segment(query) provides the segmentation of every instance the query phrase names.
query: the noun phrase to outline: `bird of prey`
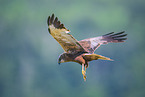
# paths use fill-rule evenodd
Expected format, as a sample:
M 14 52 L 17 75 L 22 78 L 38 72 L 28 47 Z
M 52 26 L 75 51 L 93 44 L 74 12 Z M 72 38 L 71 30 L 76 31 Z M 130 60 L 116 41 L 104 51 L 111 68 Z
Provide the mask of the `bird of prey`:
M 127 38 L 124 37 L 128 34 L 123 34 L 125 33 L 124 31 L 122 32 L 116 33 L 112 32 L 104 35 L 92 38 L 90 38 L 78 41 L 70 34 L 68 33 L 71 31 L 64 27 L 64 23 L 63 25 L 56 16 L 55 18 L 53 13 L 52 16 L 49 16 L 47 22 L 48 26 L 48 30 L 49 32 L 58 43 L 60 44 L 64 51 L 64 53 L 63 53 L 59 56 L 58 63 L 71 62 L 76 62 L 82 65 L 82 74 L 85 82 L 86 80 L 86 69 L 88 66 L 90 61 L 95 60 L 101 59 L 104 60 L 109 60 L 111 61 L 112 59 L 96 54 L 94 52 L 99 46 L 103 44 L 114 43 L 124 42 Z

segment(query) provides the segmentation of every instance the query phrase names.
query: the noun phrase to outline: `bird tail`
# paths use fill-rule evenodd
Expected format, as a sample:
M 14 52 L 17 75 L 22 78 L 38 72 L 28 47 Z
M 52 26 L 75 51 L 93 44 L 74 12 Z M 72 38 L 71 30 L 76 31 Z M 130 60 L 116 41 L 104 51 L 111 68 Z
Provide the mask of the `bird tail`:
M 95 54 L 98 56 L 98 59 L 106 60 L 113 61 L 113 60 L 107 57 Z
M 85 54 L 84 58 L 89 61 L 101 59 L 102 60 L 106 60 L 113 61 L 113 60 L 107 57 L 96 54 Z

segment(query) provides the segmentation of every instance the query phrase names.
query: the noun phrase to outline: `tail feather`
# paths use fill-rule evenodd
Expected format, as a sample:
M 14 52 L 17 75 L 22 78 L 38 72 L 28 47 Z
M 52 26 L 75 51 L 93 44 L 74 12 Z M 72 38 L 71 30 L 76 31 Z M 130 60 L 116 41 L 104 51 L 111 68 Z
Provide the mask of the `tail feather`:
M 100 59 L 105 60 L 113 61 L 113 60 L 107 57 L 96 54 L 85 54 L 84 58 L 88 61 L 96 60 Z
M 98 55 L 98 59 L 106 60 L 113 61 L 115 61 L 109 58 L 104 56 Z

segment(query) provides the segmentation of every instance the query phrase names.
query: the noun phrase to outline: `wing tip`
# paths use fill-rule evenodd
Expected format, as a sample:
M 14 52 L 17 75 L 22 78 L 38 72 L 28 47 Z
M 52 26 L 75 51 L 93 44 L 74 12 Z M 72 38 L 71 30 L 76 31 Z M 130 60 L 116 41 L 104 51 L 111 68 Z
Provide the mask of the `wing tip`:
M 54 25 L 55 28 L 60 29 L 66 29 L 68 32 L 69 30 L 64 27 L 64 24 L 63 24 L 59 21 L 57 17 L 55 17 L 54 12 L 50 17 L 49 15 L 47 21 L 48 27 L 50 25 Z
M 50 19 L 50 15 L 47 20 L 48 27 L 50 25 L 49 21 Z
M 102 36 L 105 36 L 110 35 L 114 33 L 115 32 L 111 32 L 109 33 Z
M 114 42 L 126 42 L 124 40 L 127 40 L 127 38 L 125 36 L 127 36 L 128 34 L 125 34 L 125 31 L 122 31 L 114 34 L 114 32 L 111 32 L 111 33 L 106 34 L 102 36 L 108 37 L 112 38 L 114 40 Z M 116 41 L 115 40 L 116 40 Z

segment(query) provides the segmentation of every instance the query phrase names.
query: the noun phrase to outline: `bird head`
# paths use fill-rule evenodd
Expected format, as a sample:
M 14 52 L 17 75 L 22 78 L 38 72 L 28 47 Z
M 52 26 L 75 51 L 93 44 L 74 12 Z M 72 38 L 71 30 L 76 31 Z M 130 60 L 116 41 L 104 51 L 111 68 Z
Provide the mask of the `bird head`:
M 59 56 L 58 63 L 58 64 L 66 62 L 65 61 L 65 56 L 66 55 L 62 54 Z
M 58 60 L 58 64 L 66 62 L 68 62 L 72 61 L 72 57 L 71 59 L 70 54 L 66 53 L 64 53 L 60 55 Z

